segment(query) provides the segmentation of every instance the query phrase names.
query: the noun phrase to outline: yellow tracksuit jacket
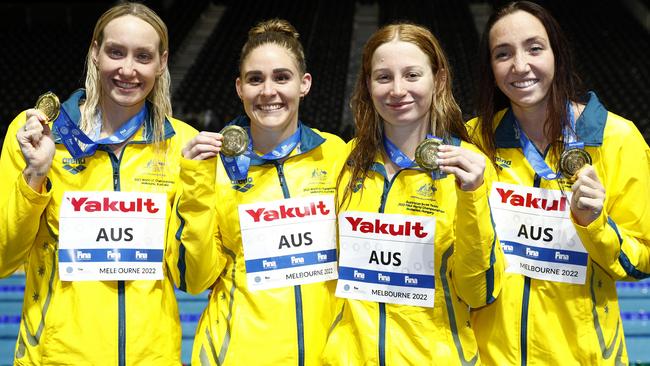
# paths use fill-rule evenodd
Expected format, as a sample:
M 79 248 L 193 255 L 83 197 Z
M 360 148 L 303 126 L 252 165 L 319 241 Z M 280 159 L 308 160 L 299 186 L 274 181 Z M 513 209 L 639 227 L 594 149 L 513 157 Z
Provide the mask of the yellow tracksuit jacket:
M 474 311 L 472 318 L 482 358 L 488 365 L 620 365 L 628 363 L 615 284 L 615 280 L 632 280 L 646 278 L 650 273 L 650 192 L 650 149 L 633 123 L 606 110 L 594 94 L 590 92 L 590 98 L 585 110 L 576 122 L 577 133 L 591 157 L 598 176 L 606 191 L 604 208 L 599 218 L 586 227 L 573 223 L 578 235 L 588 253 L 586 280 L 584 285 L 562 283 L 528 278 L 520 274 L 506 273 L 501 295 L 493 305 Z M 564 179 L 549 181 L 539 178 L 523 155 L 519 142 L 514 133 L 512 113 L 504 110 L 495 117 L 498 175 L 499 181 L 530 187 L 571 191 L 571 183 Z M 470 132 L 477 123 L 475 118 L 470 123 Z M 552 164 L 547 155 L 546 164 Z
M 178 175 L 182 146 L 197 133 L 194 129 L 180 121 L 168 117 L 165 126 L 166 155 L 154 153 L 150 134 L 143 135 L 144 130 L 151 131 L 151 122 L 147 121 L 123 149 L 119 157 L 101 148 L 92 156 L 74 160 L 64 146 L 57 142 L 52 166 L 48 176 L 47 189 L 42 193 L 35 192 L 27 185 L 22 175 L 25 163 L 15 136 L 18 129 L 25 124 L 26 116 L 24 112 L 16 117 L 9 127 L 0 159 L 0 169 L 3 173 L 0 188 L 0 276 L 8 276 L 24 264 L 26 275 L 25 295 L 14 361 L 15 365 L 180 365 L 181 332 L 173 284 L 168 278 L 157 281 L 90 281 L 62 282 L 59 278 L 58 252 L 59 208 L 64 191 L 134 191 L 167 193 L 168 209 L 173 202 L 175 185 Z M 74 93 L 63 106 L 75 123 L 79 121 L 79 100 L 84 97 L 84 90 Z M 163 273 L 167 271 L 163 260 Z
M 334 291 L 336 281 L 331 281 L 271 289 L 252 292 L 248 289 L 238 210 L 238 205 L 243 204 L 315 195 L 334 195 L 336 179 L 345 145 L 341 139 L 333 135 L 316 131 L 302 125 L 299 145 L 283 163 L 252 161 L 247 179 L 242 182 L 229 180 L 221 159 L 202 161 L 184 160 L 181 168 L 182 190 L 175 207 L 177 230 L 171 240 L 177 240 L 176 255 L 177 266 L 172 269 L 174 280 L 182 290 L 195 294 L 210 289 L 209 302 L 197 326 L 191 363 L 198 365 L 317 365 L 326 340 L 327 332 L 336 315 Z M 242 127 L 250 124 L 247 118 Z
M 458 188 L 452 175 L 434 181 L 428 173 L 413 169 L 403 169 L 388 180 L 381 155 L 377 154 L 371 173 L 363 182 L 363 189 L 352 194 L 350 201 L 339 206 L 339 214 L 348 211 L 357 211 L 424 216 L 432 215 L 436 218 L 434 245 L 435 291 L 433 308 L 392 304 L 346 299 L 339 320 L 329 336 L 323 359 L 325 365 L 480 365 L 478 349 L 469 320 L 471 307 L 480 307 L 493 302 L 500 290 L 504 265 L 502 253 L 492 225 L 488 203 L 489 188 L 495 176 L 494 168 L 487 164 L 483 185 L 473 192 L 464 192 Z M 346 168 L 343 173 L 339 194 L 340 198 L 351 173 Z M 460 146 L 478 152 L 473 145 L 463 142 Z M 455 139 L 454 144 L 458 145 L 459 140 Z

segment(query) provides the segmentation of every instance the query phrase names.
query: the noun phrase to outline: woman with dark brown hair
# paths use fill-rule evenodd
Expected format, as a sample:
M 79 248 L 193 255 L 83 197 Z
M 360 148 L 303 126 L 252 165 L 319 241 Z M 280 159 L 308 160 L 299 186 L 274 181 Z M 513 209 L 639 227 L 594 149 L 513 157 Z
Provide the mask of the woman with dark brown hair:
M 633 123 L 606 110 L 593 92 L 583 93 L 573 69 L 569 45 L 559 25 L 547 10 L 532 2 L 522 1 L 509 4 L 493 14 L 486 26 L 481 44 L 479 116 L 470 122 L 470 131 L 498 167 L 498 181 L 493 184 L 490 201 L 498 235 L 508 262 L 502 293 L 494 304 L 474 312 L 473 323 L 482 358 L 489 364 L 510 365 L 543 364 L 619 365 L 628 363 L 616 291 L 615 281 L 641 279 L 650 276 L 650 211 L 638 202 L 648 202 L 650 181 L 650 149 Z

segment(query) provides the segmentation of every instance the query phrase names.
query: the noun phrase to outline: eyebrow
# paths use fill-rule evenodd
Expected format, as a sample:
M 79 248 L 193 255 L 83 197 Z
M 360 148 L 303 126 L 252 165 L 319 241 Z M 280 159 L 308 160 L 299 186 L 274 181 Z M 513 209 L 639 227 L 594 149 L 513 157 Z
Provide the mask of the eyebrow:
M 528 38 L 522 43 L 527 44 L 538 42 L 544 43 L 546 45 L 548 44 L 548 40 L 539 36 L 535 36 Z M 495 46 L 490 50 L 493 51 L 498 48 L 510 46 L 510 43 L 502 43 Z
M 411 71 L 415 70 L 419 71 L 426 70 L 426 67 L 423 67 L 419 65 L 409 65 L 411 66 L 407 66 L 400 69 L 400 72 Z M 372 70 L 371 69 L 371 74 L 374 74 L 378 72 L 383 72 L 390 71 L 390 68 L 386 67 L 387 68 L 380 68 Z
M 105 47 L 128 47 L 118 42 L 107 40 L 108 41 L 104 42 Z M 154 53 L 155 51 L 155 47 L 146 46 L 142 46 L 140 47 L 136 47 L 135 50 L 141 52 L 141 51 L 145 51 Z
M 293 75 L 293 71 L 291 69 L 287 68 L 277 68 L 272 70 L 273 74 L 275 74 L 287 72 Z M 258 70 L 252 70 L 245 73 L 244 76 L 247 77 L 251 75 L 258 75 L 262 74 L 262 71 Z

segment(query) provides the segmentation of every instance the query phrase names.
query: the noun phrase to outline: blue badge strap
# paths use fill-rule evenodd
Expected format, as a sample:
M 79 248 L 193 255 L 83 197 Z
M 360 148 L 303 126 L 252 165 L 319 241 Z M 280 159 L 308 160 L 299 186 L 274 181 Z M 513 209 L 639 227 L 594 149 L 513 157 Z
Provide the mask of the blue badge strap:
M 419 168 L 416 162 L 412 160 L 405 154 L 391 141 L 384 134 L 383 142 L 384 148 L 388 156 L 392 162 L 402 169 L 411 168 Z M 431 176 L 434 180 L 439 179 L 446 177 L 446 174 L 439 170 L 435 170 L 431 172 Z M 440 139 L 432 134 L 427 134 L 426 137 L 428 139 L 435 138 Z
M 568 114 L 570 122 L 570 128 L 565 128 L 564 135 L 565 151 L 573 148 L 584 149 L 584 142 L 580 141 L 577 141 L 577 137 L 574 131 L 576 131 L 576 121 L 574 115 L 573 110 L 570 106 L 568 103 Z
M 71 119 L 65 110 L 61 107 L 60 116 L 53 122 L 53 127 L 60 137 L 62 142 L 66 148 L 74 158 L 80 158 L 93 155 L 100 145 L 122 143 L 128 139 L 142 126 L 147 115 L 147 109 L 144 105 L 141 110 L 134 116 L 124 123 L 113 135 L 94 141 L 87 136 Z M 86 145 L 85 151 L 81 146 L 80 142 Z
M 393 143 L 390 140 L 386 135 L 384 135 L 383 142 L 384 148 L 388 156 L 393 163 L 402 169 L 414 167 L 418 165 L 405 154 Z
M 270 152 L 261 156 L 257 155 L 253 150 L 253 142 L 250 133 L 249 128 L 245 128 L 248 134 L 249 142 L 247 150 L 241 155 L 234 157 L 222 156 L 222 161 L 228 175 L 231 180 L 236 181 L 246 180 L 250 166 L 251 160 L 273 161 L 281 159 L 289 155 L 298 144 L 300 141 L 301 131 L 301 127 L 299 124 L 297 130 L 290 136 L 279 144 Z
M 560 176 L 551 169 L 545 161 L 541 154 L 535 147 L 533 143 L 528 139 L 526 135 L 520 127 L 519 122 L 515 119 L 514 127 L 516 136 L 518 136 L 523 153 L 526 159 L 531 165 L 536 173 L 541 177 L 547 180 L 554 180 Z
M 547 180 L 554 180 L 560 177 L 560 174 L 553 171 L 546 163 L 542 155 L 534 146 L 520 127 L 518 120 L 515 118 L 514 126 L 516 135 L 519 139 L 524 155 L 535 171 L 539 176 Z M 570 103 L 567 103 L 567 111 L 570 123 L 570 127 L 565 127 L 563 131 L 563 137 L 565 144 L 565 149 L 572 148 L 583 148 L 585 143 L 576 141 L 575 132 L 575 118 Z

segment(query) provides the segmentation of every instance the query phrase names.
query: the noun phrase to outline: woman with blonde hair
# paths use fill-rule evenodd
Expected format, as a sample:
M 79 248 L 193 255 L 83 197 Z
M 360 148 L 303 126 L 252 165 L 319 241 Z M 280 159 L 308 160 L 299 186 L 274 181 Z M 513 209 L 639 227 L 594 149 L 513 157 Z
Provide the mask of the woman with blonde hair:
M 17 136 L 5 140 L 0 163 L 4 179 L 0 183 L 0 275 L 7 276 L 24 264 L 26 275 L 25 296 L 14 361 L 18 365 L 83 364 L 144 365 L 180 365 L 181 332 L 173 284 L 168 278 L 166 238 L 167 215 L 175 194 L 182 148 L 197 131 L 171 116 L 169 87 L 167 27 L 153 11 L 141 4 L 125 3 L 110 8 L 97 21 L 88 52 L 86 87 L 76 91 L 60 107 L 57 97 L 50 93 L 42 96 L 35 107 L 18 115 L 10 125 L 8 134 Z
M 306 72 L 305 57 L 295 28 L 285 20 L 274 19 L 259 23 L 251 29 L 240 56 L 240 72 L 234 84 L 246 113 L 228 124 L 222 133 L 201 132 L 185 149 L 182 170 L 182 194 L 176 204 L 177 266 L 173 270 L 174 279 L 182 290 L 197 294 L 210 288 L 209 302 L 197 327 L 192 358 L 193 363 L 205 365 L 318 365 L 327 334 L 336 314 L 333 281 L 336 277 L 336 222 L 334 198 L 335 182 L 345 145 L 340 138 L 308 127 L 299 117 L 299 103 L 310 91 L 312 76 Z
M 338 182 L 339 230 L 339 276 L 336 295 L 345 298 L 343 309 L 329 336 L 323 360 L 326 365 L 418 365 L 431 364 L 462 365 L 480 363 L 475 339 L 469 324 L 469 309 L 491 303 L 499 293 L 503 259 L 491 221 L 487 197 L 495 171 L 478 149 L 469 143 L 459 107 L 453 97 L 449 64 L 436 38 L 425 28 L 417 25 L 401 23 L 385 26 L 373 34 L 364 47 L 362 63 L 352 101 L 356 127 L 355 137 L 349 144 L 350 154 Z

